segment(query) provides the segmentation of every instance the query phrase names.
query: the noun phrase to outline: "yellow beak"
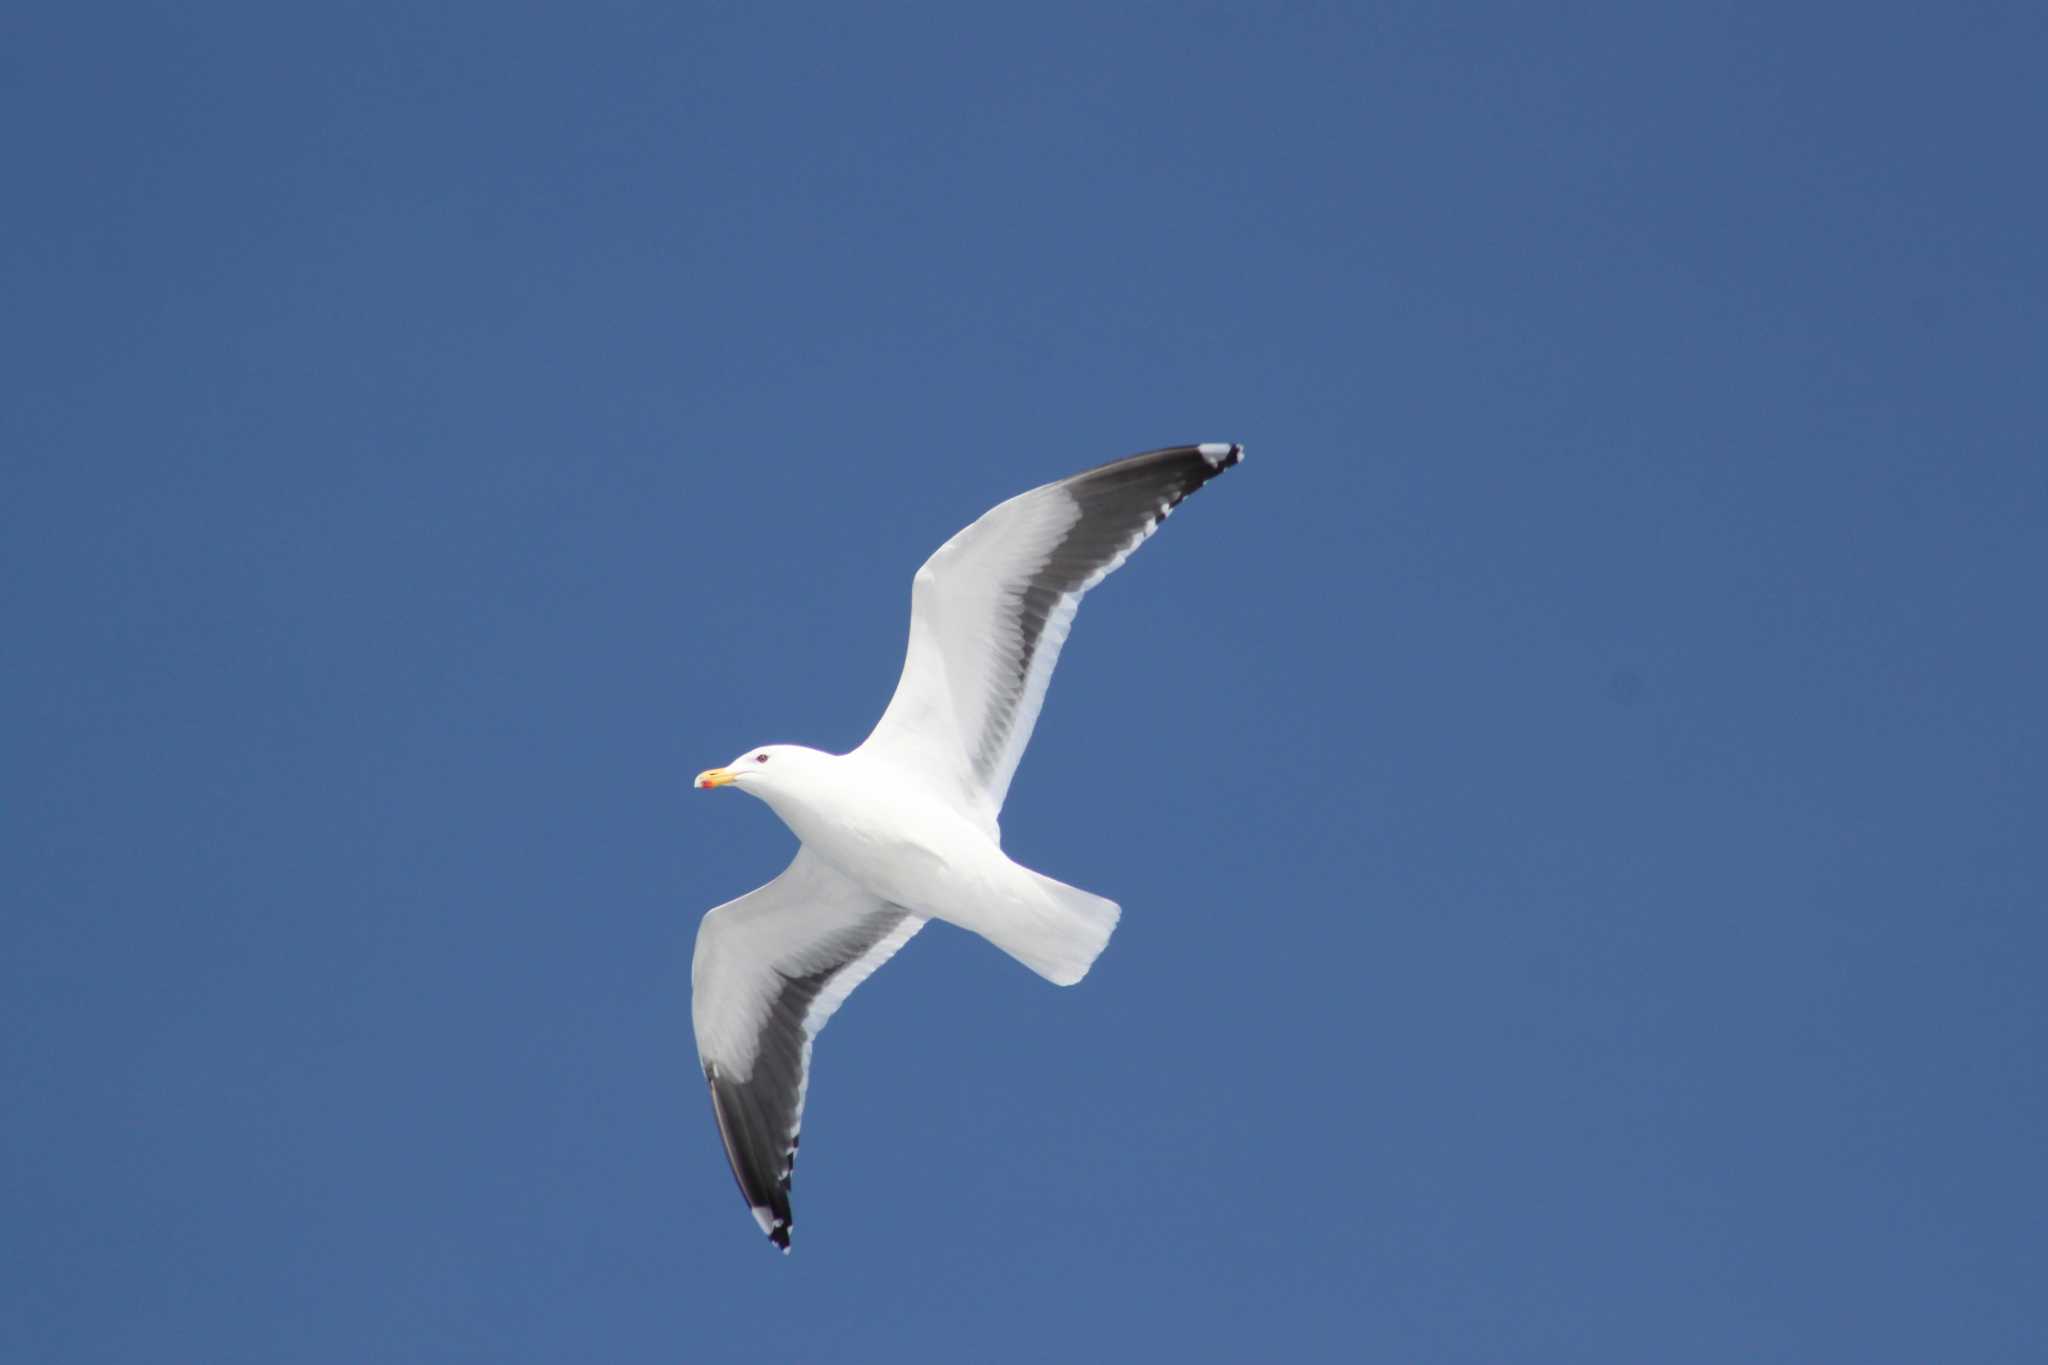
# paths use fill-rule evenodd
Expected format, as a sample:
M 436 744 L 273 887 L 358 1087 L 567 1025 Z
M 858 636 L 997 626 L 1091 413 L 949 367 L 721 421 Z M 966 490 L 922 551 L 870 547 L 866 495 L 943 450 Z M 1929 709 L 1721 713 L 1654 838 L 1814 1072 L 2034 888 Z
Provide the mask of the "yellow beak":
M 732 784 L 736 779 L 736 774 L 729 769 L 711 769 L 700 773 L 695 780 L 695 786 L 704 789 L 712 789 Z

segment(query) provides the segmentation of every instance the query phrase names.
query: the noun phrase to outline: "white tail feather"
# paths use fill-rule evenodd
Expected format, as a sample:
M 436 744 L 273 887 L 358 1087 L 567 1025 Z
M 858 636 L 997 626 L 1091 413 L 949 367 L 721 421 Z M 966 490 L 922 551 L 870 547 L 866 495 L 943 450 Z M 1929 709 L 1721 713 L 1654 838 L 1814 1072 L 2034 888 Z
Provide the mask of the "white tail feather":
M 1107 943 L 1121 916 L 1118 904 L 1036 873 L 1031 873 L 1041 894 L 1037 907 L 1017 907 L 1002 915 L 998 923 L 976 927 L 994 944 L 1045 979 L 1062 986 L 1072 985 L 1084 978 Z

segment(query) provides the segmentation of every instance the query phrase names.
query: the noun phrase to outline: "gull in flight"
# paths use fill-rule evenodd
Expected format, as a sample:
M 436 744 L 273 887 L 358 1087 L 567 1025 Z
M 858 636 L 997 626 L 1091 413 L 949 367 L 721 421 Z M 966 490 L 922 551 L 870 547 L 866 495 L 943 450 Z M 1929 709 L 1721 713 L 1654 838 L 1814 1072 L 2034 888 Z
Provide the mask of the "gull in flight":
M 1138 454 L 1020 494 L 998 505 L 941 546 L 914 575 L 908 653 L 894 696 L 869 738 L 844 756 L 784 743 L 757 747 L 695 779 L 700 788 L 732 787 L 764 800 L 801 841 L 793 862 L 771 882 L 705 914 L 692 965 L 693 1023 L 719 1133 L 741 1191 L 764 1234 L 787 1253 L 792 1225 L 790 1190 L 813 1040 L 850 993 L 934 917 L 980 935 L 1049 981 L 1065 986 L 1084 978 L 1120 918 L 1118 904 L 1017 865 L 1001 849 L 998 816 L 1082 596 L 1123 563 L 1182 499 L 1243 458 L 1237 444 L 1200 444 Z

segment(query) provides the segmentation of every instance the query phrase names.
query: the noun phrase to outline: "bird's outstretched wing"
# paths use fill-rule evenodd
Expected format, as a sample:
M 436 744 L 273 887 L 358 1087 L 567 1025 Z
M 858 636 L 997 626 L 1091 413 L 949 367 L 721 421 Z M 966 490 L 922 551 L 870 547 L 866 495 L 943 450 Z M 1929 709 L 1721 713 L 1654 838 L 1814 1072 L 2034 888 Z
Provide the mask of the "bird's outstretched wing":
M 693 1022 L 716 1119 L 733 1172 L 757 1222 L 776 1245 L 788 1251 L 792 1219 L 789 1196 L 813 1040 L 849 994 L 923 926 L 925 920 L 869 895 L 802 848 L 788 868 L 772 882 L 706 913 L 699 930 L 692 966 Z
M 1036 722 L 1051 674 L 1082 596 L 1122 563 L 1181 500 L 1242 458 L 1242 448 L 1232 443 L 1172 447 L 1128 457 L 1005 500 L 948 541 L 926 561 L 914 577 L 910 637 L 904 668 L 888 709 L 859 750 L 921 774 L 993 825 Z

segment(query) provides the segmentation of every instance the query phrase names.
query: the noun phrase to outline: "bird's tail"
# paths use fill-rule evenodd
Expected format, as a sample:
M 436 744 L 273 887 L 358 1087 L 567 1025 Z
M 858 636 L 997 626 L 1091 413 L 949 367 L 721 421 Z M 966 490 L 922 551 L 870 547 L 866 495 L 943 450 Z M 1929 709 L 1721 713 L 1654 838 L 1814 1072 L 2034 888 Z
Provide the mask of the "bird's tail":
M 1073 985 L 1084 977 L 1106 945 L 1121 916 L 1118 904 L 1034 872 L 1032 876 L 1039 894 L 1035 904 L 1016 906 L 998 918 L 1000 922 L 977 927 L 992 943 L 1055 985 Z

